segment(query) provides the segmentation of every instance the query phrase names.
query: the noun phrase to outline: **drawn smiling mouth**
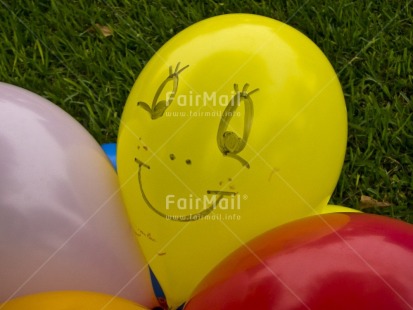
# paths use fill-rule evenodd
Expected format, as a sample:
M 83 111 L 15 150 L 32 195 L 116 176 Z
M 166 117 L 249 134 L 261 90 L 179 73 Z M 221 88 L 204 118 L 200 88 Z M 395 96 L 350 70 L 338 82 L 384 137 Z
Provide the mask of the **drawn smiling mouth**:
M 160 216 L 166 219 L 174 221 L 185 222 L 196 221 L 202 219 L 213 211 L 224 197 L 229 196 L 234 196 L 238 194 L 236 192 L 215 190 L 207 190 L 207 194 L 217 195 L 217 197 L 214 202 L 213 202 L 205 209 L 197 213 L 186 215 L 168 215 L 162 212 L 155 208 L 149 200 L 146 195 L 143 187 L 142 176 L 142 167 L 149 169 L 151 167 L 135 157 L 135 161 L 138 165 L 138 177 L 139 185 L 142 197 L 148 207 L 154 212 Z

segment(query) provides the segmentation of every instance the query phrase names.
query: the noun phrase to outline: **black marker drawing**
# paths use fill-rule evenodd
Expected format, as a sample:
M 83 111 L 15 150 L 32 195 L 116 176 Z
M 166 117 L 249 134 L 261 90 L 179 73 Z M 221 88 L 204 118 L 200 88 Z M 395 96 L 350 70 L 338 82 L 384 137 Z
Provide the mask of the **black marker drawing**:
M 259 90 L 258 88 L 246 93 L 249 86 L 247 82 L 240 93 L 238 84 L 234 84 L 234 89 L 236 93 L 230 101 L 224 111 L 218 128 L 217 139 L 218 146 L 223 155 L 231 157 L 241 162 L 241 164 L 249 168 L 251 167 L 248 162 L 240 156 L 238 155 L 246 146 L 251 129 L 254 112 L 253 102 L 250 96 Z M 241 139 L 235 132 L 227 130 L 234 113 L 241 104 L 243 100 L 245 107 L 244 122 L 243 135 Z
M 218 197 L 205 209 L 197 213 L 184 216 L 176 215 L 168 215 L 160 211 L 153 206 L 147 197 L 143 188 L 142 177 L 142 167 L 147 168 L 149 171 L 150 166 L 136 158 L 134 159 L 138 166 L 138 177 L 139 185 L 143 200 L 150 209 L 160 216 L 168 220 L 174 221 L 183 222 L 197 221 L 211 213 L 219 204 L 220 201 L 226 196 L 234 196 L 238 194 L 236 192 L 212 190 L 208 190 L 207 194 L 217 195 Z
M 217 140 L 218 146 L 223 155 L 236 159 L 245 167 L 250 168 L 249 163 L 243 158 L 239 154 L 246 146 L 250 134 L 254 113 L 254 107 L 251 95 L 259 90 L 258 88 L 251 91 L 247 92 L 249 85 L 247 82 L 240 91 L 237 84 L 234 84 L 235 95 L 231 99 L 227 105 L 222 115 L 219 125 L 217 136 Z M 199 220 L 207 216 L 217 208 L 222 200 L 239 194 L 234 191 L 230 191 L 236 188 L 232 185 L 228 186 L 230 190 L 224 190 L 228 184 L 224 186 L 222 180 L 219 184 L 220 190 L 206 190 L 206 195 L 213 195 L 212 199 L 205 199 L 206 204 L 204 208 L 196 213 L 185 215 L 179 215 L 167 214 L 154 206 L 145 193 L 142 174 L 145 169 L 151 170 L 150 166 L 137 158 L 133 158 L 138 167 L 138 179 L 140 192 L 143 200 L 148 207 L 159 216 L 167 220 L 182 222 L 190 222 Z M 179 70 L 180 63 L 178 63 L 174 71 L 169 66 L 169 75 L 161 84 L 155 94 L 151 107 L 146 103 L 141 101 L 136 105 L 140 106 L 150 114 L 152 119 L 156 119 L 162 116 L 173 101 L 178 89 L 179 79 L 179 74 L 190 66 L 188 65 Z M 244 103 L 243 134 L 240 138 L 235 132 L 228 130 L 233 116 L 242 103 Z M 165 88 L 171 80 L 173 83 L 173 88 L 167 100 L 158 101 Z M 188 168 L 194 165 L 191 159 L 185 158 L 185 163 Z M 170 153 L 168 158 L 172 161 L 176 161 L 176 157 L 174 153 Z M 228 178 L 228 182 L 232 182 L 232 178 Z M 148 150 L 147 146 L 142 148 Z
M 171 104 L 173 101 L 177 91 L 179 82 L 179 74 L 190 66 L 188 65 L 179 70 L 180 63 L 178 62 L 176 66 L 175 71 L 172 71 L 172 66 L 169 66 L 169 74 L 167 78 L 162 82 L 155 94 L 154 98 L 152 102 L 152 108 L 147 103 L 140 101 L 136 105 L 140 106 L 150 114 L 152 119 L 156 119 L 162 116 L 166 110 Z M 171 80 L 173 83 L 173 87 L 172 91 L 167 94 L 171 95 L 165 100 L 158 101 L 161 94 L 166 86 Z

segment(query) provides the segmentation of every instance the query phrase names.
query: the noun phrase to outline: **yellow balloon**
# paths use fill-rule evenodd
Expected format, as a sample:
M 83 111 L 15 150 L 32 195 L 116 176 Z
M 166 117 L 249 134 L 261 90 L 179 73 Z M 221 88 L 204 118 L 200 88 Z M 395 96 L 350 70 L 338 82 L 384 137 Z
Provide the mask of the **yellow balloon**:
M 230 14 L 211 18 L 192 25 L 168 41 L 151 59 L 140 74 L 129 95 L 122 117 L 118 140 L 118 171 L 124 200 L 138 240 L 149 263 L 164 289 L 169 305 L 176 306 L 184 302 L 200 280 L 227 255 L 250 239 L 280 224 L 321 211 L 322 205 L 333 192 L 341 170 L 346 147 L 347 119 L 344 99 L 338 79 L 329 61 L 315 44 L 301 33 L 287 25 L 269 18 L 247 14 Z
M 128 300 L 122 298 L 104 294 L 91 292 L 73 291 L 59 291 L 55 292 L 47 292 L 19 297 L 2 304 L 0 304 L 0 309 L 5 310 L 88 310 L 99 310 L 103 309 L 108 310 L 145 310 L 146 308 Z
M 337 205 L 326 205 L 321 211 L 320 213 L 323 214 L 333 213 L 348 212 L 358 213 L 362 213 L 362 211 L 355 209 Z

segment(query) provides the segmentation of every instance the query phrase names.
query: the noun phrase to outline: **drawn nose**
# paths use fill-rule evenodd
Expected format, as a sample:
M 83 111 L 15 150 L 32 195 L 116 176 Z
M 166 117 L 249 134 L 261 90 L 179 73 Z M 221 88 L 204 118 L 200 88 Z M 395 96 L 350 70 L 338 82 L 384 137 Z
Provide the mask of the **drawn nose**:
M 174 161 L 175 159 L 176 161 L 176 155 L 172 153 L 169 155 L 170 160 Z M 185 159 L 185 163 L 188 165 L 191 165 L 192 164 L 192 160 L 190 159 Z

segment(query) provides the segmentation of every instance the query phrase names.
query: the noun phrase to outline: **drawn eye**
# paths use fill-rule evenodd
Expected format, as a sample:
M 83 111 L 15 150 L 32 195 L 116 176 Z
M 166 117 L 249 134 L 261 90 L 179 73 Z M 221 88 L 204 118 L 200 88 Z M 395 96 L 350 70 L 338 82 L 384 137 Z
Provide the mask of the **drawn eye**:
M 217 136 L 217 140 L 218 146 L 223 155 L 231 157 L 241 162 L 241 164 L 249 168 L 251 167 L 248 162 L 240 156 L 238 155 L 246 146 L 251 130 L 254 113 L 253 101 L 250 96 L 254 93 L 259 90 L 258 88 L 248 93 L 247 92 L 249 85 L 247 82 L 240 93 L 238 84 L 234 84 L 235 94 L 229 102 L 222 115 L 219 126 Z M 237 133 L 228 130 L 228 128 L 235 113 L 242 103 L 244 104 L 243 134 L 241 138 Z
M 161 83 L 156 92 L 152 101 L 152 106 L 150 107 L 147 103 L 140 101 L 136 104 L 141 107 L 150 113 L 152 119 L 156 119 L 162 116 L 166 110 L 172 103 L 177 92 L 179 83 L 179 74 L 190 66 L 187 65 L 179 70 L 180 62 L 178 62 L 175 68 L 175 71 L 172 71 L 172 66 L 169 67 L 169 74 L 165 80 Z M 168 92 L 163 91 L 169 83 L 170 85 L 172 81 L 172 90 Z M 164 100 L 159 100 L 160 96 L 164 93 L 170 95 Z

